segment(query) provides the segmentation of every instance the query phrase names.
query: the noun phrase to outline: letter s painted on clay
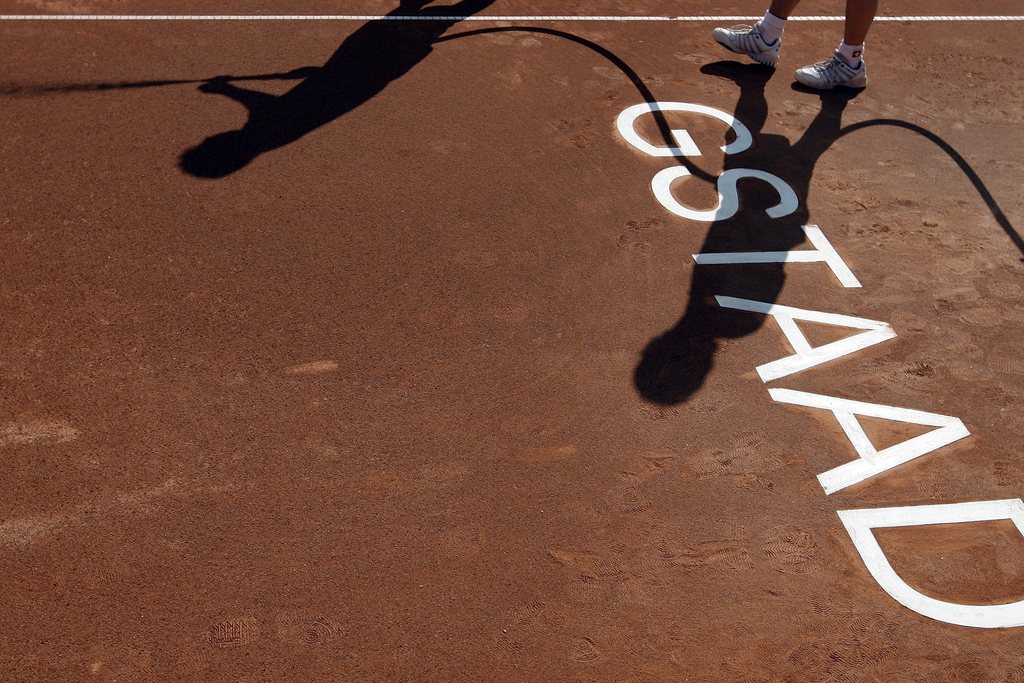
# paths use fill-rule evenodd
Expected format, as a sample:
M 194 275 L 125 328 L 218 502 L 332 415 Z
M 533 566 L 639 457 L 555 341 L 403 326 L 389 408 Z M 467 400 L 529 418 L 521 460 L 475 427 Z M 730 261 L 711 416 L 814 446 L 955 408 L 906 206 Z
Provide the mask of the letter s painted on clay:
M 799 207 L 799 200 L 794 190 L 784 181 L 775 175 L 761 170 L 740 168 L 727 170 L 720 175 L 717 182 L 719 199 L 717 208 L 706 210 L 698 210 L 683 205 L 672 195 L 671 186 L 675 180 L 691 175 L 689 171 L 682 167 L 671 167 L 656 174 L 652 180 L 652 189 L 659 202 L 669 211 L 679 216 L 690 220 L 711 222 L 730 219 L 739 211 L 738 180 L 745 178 L 754 178 L 769 183 L 779 195 L 780 199 L 778 204 L 766 210 L 767 215 L 773 218 L 780 218 L 794 213 Z

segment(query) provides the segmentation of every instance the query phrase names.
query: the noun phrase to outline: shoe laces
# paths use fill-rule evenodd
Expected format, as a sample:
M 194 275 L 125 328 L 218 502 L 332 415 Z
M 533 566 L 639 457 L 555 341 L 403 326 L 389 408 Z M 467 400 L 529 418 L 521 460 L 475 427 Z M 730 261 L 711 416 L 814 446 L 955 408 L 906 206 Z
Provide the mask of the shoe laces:
M 756 49 L 760 50 L 762 46 L 768 46 L 767 42 L 755 27 L 747 24 L 739 24 L 729 28 L 729 30 L 738 34 L 735 38 L 747 49 Z
M 837 55 L 833 55 L 830 59 L 821 61 L 814 64 L 813 68 L 824 75 L 832 76 L 837 74 L 844 75 L 848 72 L 853 72 L 857 70 L 847 64 Z

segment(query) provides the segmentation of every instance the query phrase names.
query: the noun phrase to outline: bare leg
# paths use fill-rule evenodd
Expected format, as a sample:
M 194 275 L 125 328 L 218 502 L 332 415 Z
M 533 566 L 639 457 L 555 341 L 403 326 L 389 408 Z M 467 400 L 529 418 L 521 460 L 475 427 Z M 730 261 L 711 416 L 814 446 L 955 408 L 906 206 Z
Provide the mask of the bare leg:
M 844 42 L 848 45 L 863 45 L 878 8 L 878 0 L 846 0 L 846 18 L 844 36 Z
M 772 0 L 769 10 L 772 14 L 781 19 L 788 19 L 790 15 L 799 3 L 800 0 Z M 848 0 L 849 3 L 853 3 L 857 0 Z

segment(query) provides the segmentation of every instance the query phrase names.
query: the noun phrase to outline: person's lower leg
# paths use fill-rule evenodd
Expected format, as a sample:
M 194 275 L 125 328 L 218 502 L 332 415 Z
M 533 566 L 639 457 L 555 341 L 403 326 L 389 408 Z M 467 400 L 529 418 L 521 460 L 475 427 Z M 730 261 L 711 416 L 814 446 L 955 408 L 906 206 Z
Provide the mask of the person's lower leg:
M 849 66 L 858 68 L 863 57 L 865 41 L 876 14 L 878 6 L 878 0 L 847 0 L 846 7 L 846 17 L 843 40 L 837 51 L 839 55 Z
M 756 24 L 756 28 L 766 43 L 771 44 L 780 38 L 785 28 L 786 21 L 799 2 L 799 0 L 773 0 L 763 19 Z
M 800 0 L 772 0 L 768 11 L 775 16 L 781 19 L 786 20 L 799 3 Z

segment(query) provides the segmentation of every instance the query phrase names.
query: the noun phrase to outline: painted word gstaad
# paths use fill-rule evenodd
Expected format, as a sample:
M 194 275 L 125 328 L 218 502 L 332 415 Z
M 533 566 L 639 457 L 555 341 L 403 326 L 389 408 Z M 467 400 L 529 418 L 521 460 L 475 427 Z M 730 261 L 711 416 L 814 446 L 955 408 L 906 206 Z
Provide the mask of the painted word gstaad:
M 968 430 L 959 418 L 920 410 L 845 399 L 781 388 L 770 388 L 767 393 L 776 402 L 832 412 L 859 458 L 817 476 L 827 496 L 969 436 Z M 940 621 L 968 627 L 997 628 L 1024 626 L 1024 601 L 993 605 L 966 605 L 934 599 L 915 590 L 896 574 L 873 534 L 873 528 L 1010 520 L 1024 536 L 1024 500 L 1011 499 L 921 506 L 845 510 L 837 512 L 871 575 L 890 596 L 914 612 Z M 755 368 L 765 384 L 893 339 L 897 335 L 888 323 L 863 318 L 718 295 L 715 301 L 724 308 L 758 313 L 773 317 L 795 353 Z M 735 168 L 723 172 L 717 179 L 718 207 L 700 211 L 679 202 L 672 193 L 672 183 L 691 175 L 684 166 L 672 166 L 656 174 L 651 183 L 654 196 L 665 209 L 686 220 L 711 222 L 729 219 L 739 212 L 739 179 L 754 178 L 769 184 L 779 195 L 779 202 L 765 212 L 774 219 L 790 215 L 799 209 L 799 199 L 790 185 L 776 175 L 759 169 Z M 701 152 L 685 128 L 671 131 L 676 147 L 655 146 L 636 131 L 636 120 L 655 112 L 672 111 L 713 118 L 730 127 L 736 138 L 720 149 L 729 156 L 750 149 L 754 141 L 748 127 L 731 115 L 704 105 L 679 102 L 642 103 L 625 109 L 618 117 L 617 130 L 630 145 L 649 156 L 673 158 L 701 156 Z M 813 249 L 776 252 L 703 253 L 692 255 L 698 267 L 718 264 L 825 263 L 844 288 L 860 288 L 860 282 L 818 226 L 802 226 Z M 932 427 L 931 431 L 878 451 L 860 424 L 858 417 L 877 418 Z M 797 325 L 799 321 L 828 324 L 855 330 L 852 336 L 814 348 Z

